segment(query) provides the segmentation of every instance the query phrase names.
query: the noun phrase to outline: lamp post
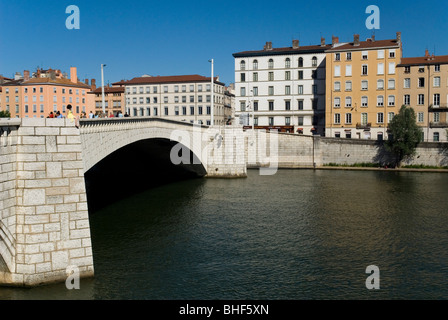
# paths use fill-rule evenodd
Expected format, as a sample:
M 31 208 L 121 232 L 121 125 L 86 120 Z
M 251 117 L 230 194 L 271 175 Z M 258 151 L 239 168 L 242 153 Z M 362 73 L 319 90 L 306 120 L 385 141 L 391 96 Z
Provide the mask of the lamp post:
M 106 112 L 105 103 L 105 97 L 104 80 L 104 67 L 106 66 L 105 64 L 101 64 L 101 69 L 102 85 L 102 106 L 103 116 Z
M 214 59 L 209 60 L 210 63 L 211 61 L 211 126 L 215 125 L 214 124 Z

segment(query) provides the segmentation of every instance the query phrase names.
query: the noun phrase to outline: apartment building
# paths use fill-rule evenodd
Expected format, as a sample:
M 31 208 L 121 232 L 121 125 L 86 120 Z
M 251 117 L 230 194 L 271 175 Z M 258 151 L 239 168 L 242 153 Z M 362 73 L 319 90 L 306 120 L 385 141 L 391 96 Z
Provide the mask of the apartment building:
M 133 117 L 140 117 L 144 116 L 161 117 L 174 120 L 207 125 L 211 125 L 212 112 L 212 84 L 211 77 L 206 77 L 198 75 L 162 76 L 152 76 L 147 75 L 130 80 L 114 83 L 113 86 L 121 86 L 125 88 L 126 105 L 125 108 L 127 113 Z M 225 125 L 231 116 L 232 111 L 225 102 L 225 84 L 219 81 L 219 77 L 215 77 L 213 84 L 214 95 L 214 114 L 213 112 L 214 125 Z
M 117 116 L 120 112 L 123 116 L 125 113 L 125 88 L 122 86 L 104 86 L 105 106 L 105 114 L 108 116 L 112 115 Z M 103 114 L 102 95 L 103 91 L 101 87 L 95 89 L 92 87 L 93 91 L 88 94 L 94 95 L 94 105 L 95 103 L 94 111 L 94 115 L 99 115 Z
M 272 48 L 272 42 L 267 42 L 262 50 L 238 52 L 233 54 L 235 61 L 235 115 L 236 121 L 248 128 L 268 130 L 273 129 L 283 132 L 305 134 L 309 135 L 316 134 L 324 135 L 325 128 L 325 80 L 326 56 L 325 51 L 332 47 L 325 44 L 325 39 L 322 37 L 320 45 L 300 46 L 299 40 L 293 40 L 292 47 Z
M 376 139 L 381 140 L 386 139 L 388 124 L 399 111 L 402 104 L 399 98 L 397 66 L 401 63 L 402 51 L 401 33 L 397 32 L 396 39 L 384 40 L 377 40 L 373 37 L 361 42 L 359 35 L 354 35 L 353 42 L 340 43 L 338 37 L 333 37 L 331 49 L 326 50 L 326 137 L 365 139 Z
M 12 118 L 21 118 L 30 117 L 45 118 L 52 112 L 54 113 L 58 111 L 65 115 L 67 111 L 66 106 L 71 104 L 73 108 L 73 112 L 75 116 L 80 116 L 82 112 L 89 113 L 93 104 L 93 98 L 86 94 L 92 89 L 87 83 L 83 83 L 78 80 L 76 67 L 70 68 L 70 80 L 58 70 L 39 70 L 30 77 L 30 71 L 25 71 L 23 77 L 3 84 L 1 95 L 2 107 L 10 112 Z
M 397 67 L 400 99 L 401 105 L 406 105 L 412 107 L 416 113 L 417 123 L 422 129 L 423 140 L 429 142 L 447 141 L 448 118 L 448 56 L 440 56 L 430 55 L 427 49 L 424 57 L 403 58 Z

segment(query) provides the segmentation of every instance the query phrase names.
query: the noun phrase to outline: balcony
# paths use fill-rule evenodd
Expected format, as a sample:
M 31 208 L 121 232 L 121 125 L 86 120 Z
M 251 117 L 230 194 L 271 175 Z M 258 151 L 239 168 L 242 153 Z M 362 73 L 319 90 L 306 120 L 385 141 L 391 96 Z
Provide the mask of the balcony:
M 430 122 L 430 128 L 448 128 L 448 123 L 446 122 Z
M 372 124 L 370 123 L 365 124 L 357 123 L 356 125 L 356 129 L 362 129 L 366 130 L 371 128 L 372 126 Z
M 431 112 L 448 112 L 448 104 L 444 103 L 446 104 L 440 104 L 436 105 L 432 104 L 430 105 L 428 111 Z

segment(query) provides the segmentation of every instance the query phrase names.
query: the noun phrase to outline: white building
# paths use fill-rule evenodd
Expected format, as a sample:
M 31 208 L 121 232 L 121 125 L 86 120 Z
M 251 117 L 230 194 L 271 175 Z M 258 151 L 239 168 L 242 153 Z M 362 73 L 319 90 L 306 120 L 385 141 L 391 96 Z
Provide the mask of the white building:
M 115 86 L 125 86 L 125 92 L 126 104 L 125 111 L 132 117 L 138 117 L 147 116 L 160 117 L 180 121 L 185 121 L 198 124 L 211 125 L 212 109 L 211 77 L 206 77 L 198 75 L 164 76 L 160 76 L 154 77 L 145 75 L 131 80 L 118 82 L 113 84 Z M 213 116 L 215 125 L 225 125 L 232 113 L 231 108 L 225 106 L 225 84 L 219 81 L 219 77 L 215 77 L 214 82 L 214 114 Z
M 325 44 L 325 39 L 321 38 L 321 45 L 307 46 L 299 46 L 299 41 L 294 39 L 292 47 L 280 48 L 272 48 L 272 42 L 267 42 L 263 50 L 242 52 L 233 54 L 235 61 L 235 110 L 237 121 L 248 127 L 255 126 L 256 129 L 277 129 L 282 132 L 298 133 L 309 135 L 314 134 L 325 135 L 325 105 L 326 71 L 325 67 L 326 59 L 325 51 L 332 46 Z

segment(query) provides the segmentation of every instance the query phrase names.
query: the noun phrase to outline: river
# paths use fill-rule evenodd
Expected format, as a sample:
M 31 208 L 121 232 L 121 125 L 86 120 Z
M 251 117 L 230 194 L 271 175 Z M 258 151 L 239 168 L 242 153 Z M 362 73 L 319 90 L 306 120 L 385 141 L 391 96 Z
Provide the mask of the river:
M 260 176 L 257 170 L 250 170 L 247 179 L 199 179 L 177 182 L 151 189 L 119 201 L 92 214 L 90 218 L 95 269 L 95 278 L 81 280 L 81 289 L 68 291 L 63 283 L 31 289 L 0 288 L 0 299 L 65 299 L 240 300 L 377 299 L 448 299 L 448 175 L 441 173 L 374 171 L 281 170 L 275 176 Z M 367 290 L 366 285 L 366 268 L 371 265 L 379 267 L 380 290 Z

